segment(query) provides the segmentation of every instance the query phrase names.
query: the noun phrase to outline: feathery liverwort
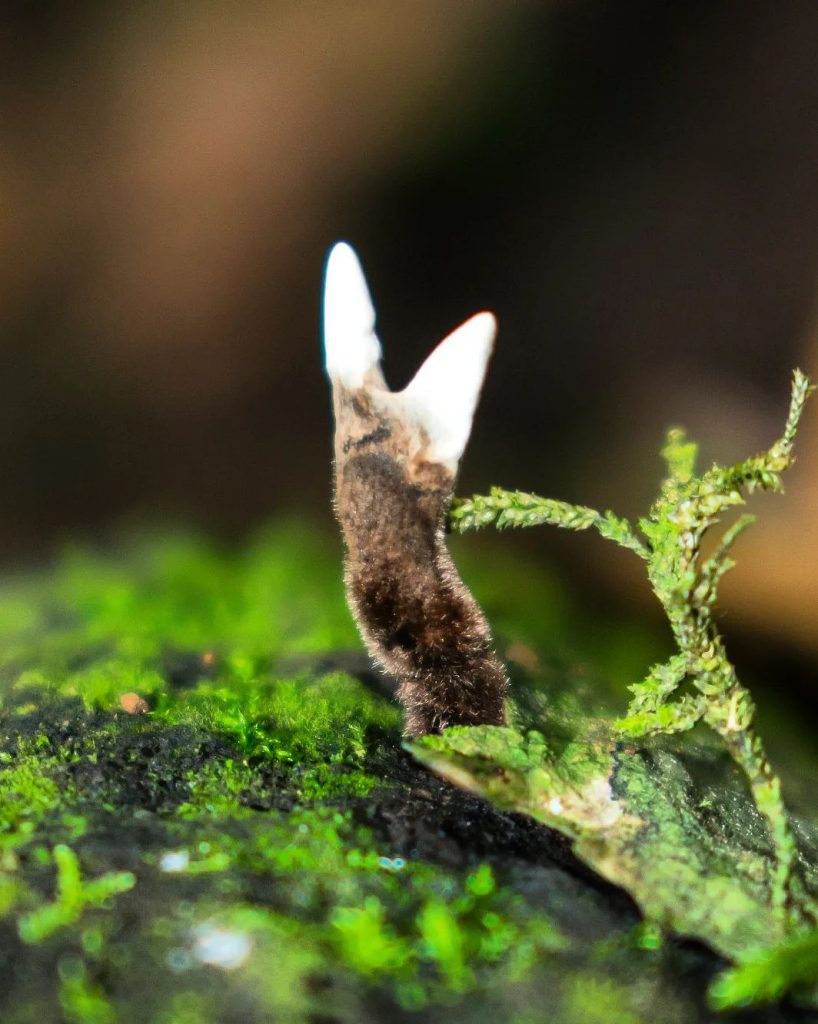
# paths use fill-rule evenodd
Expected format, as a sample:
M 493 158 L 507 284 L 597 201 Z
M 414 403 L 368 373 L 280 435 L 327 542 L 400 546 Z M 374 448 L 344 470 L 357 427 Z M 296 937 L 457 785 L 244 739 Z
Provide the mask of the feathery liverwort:
M 332 387 L 335 421 L 335 509 L 346 545 L 346 586 L 348 600 L 370 654 L 399 683 L 398 696 L 405 710 L 405 733 L 415 736 L 456 725 L 503 724 L 507 674 L 495 654 L 486 618 L 461 579 L 445 545 L 445 522 L 461 457 L 465 448 L 496 333 L 496 321 L 491 313 L 478 313 L 455 330 L 436 347 L 403 392 L 389 391 L 381 371 L 381 347 L 375 331 L 375 312 L 361 267 L 352 247 L 342 242 L 331 248 L 325 272 L 323 323 L 326 368 Z

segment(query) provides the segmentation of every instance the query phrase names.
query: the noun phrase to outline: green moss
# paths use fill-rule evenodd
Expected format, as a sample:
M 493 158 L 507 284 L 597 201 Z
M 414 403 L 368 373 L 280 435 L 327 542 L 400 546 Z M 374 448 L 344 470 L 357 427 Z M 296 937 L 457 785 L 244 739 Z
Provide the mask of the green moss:
M 639 750 L 622 750 L 612 721 L 587 714 L 581 718 L 584 742 L 577 742 L 577 717 L 565 702 L 556 701 L 541 733 L 493 727 L 450 729 L 443 736 L 427 737 L 410 745 L 414 753 L 428 765 L 459 784 L 483 794 L 503 808 L 525 812 L 573 837 L 575 852 L 602 875 L 629 890 L 652 925 L 702 939 L 729 958 L 755 957 L 758 947 L 782 940 L 785 934 L 768 901 L 769 879 L 775 863 L 762 820 L 739 780 L 730 772 L 729 758 L 713 743 L 701 742 L 692 756 L 682 746 L 654 740 Z M 815 845 L 806 850 L 805 864 L 817 863 Z M 806 871 L 811 887 L 816 883 L 813 866 Z
M 169 724 L 193 726 L 221 734 L 230 739 L 241 756 L 247 759 L 304 765 L 314 761 L 339 763 L 362 759 L 371 745 L 370 740 L 398 727 L 399 717 L 395 709 L 368 694 L 359 684 L 340 674 L 324 675 L 319 679 L 302 678 L 286 679 L 270 677 L 269 669 L 236 673 L 229 665 L 216 682 L 202 684 L 195 690 L 167 696 L 160 700 L 154 718 Z
M 534 494 L 494 487 L 488 495 L 453 501 L 449 519 L 452 529 L 464 532 L 494 524 L 498 530 L 547 524 L 574 531 L 595 530 L 645 561 L 648 580 L 667 617 L 677 650 L 667 661 L 654 665 L 644 680 L 629 687 L 633 694 L 626 717 L 617 723 L 621 736 L 632 738 L 683 733 L 702 721 L 717 733 L 747 780 L 757 812 L 765 819 L 775 858 L 769 872 L 770 901 L 779 927 L 815 923 L 818 911 L 805 896 L 798 868 L 796 843 L 781 793 L 781 783 L 767 757 L 766 750 L 754 724 L 755 705 L 728 658 L 714 613 L 720 579 L 734 564 L 730 556 L 734 543 L 755 518 L 744 514 L 724 531 L 714 551 L 705 557 L 701 547 L 704 536 L 757 489 L 782 492 L 781 474 L 793 465 L 793 445 L 807 401 L 816 388 L 797 368 L 793 373 L 789 409 L 782 435 L 765 451 L 731 466 L 714 465 L 697 475 L 698 445 L 689 441 L 681 428 L 670 429 L 662 454 L 668 472 L 647 515 L 638 520 L 638 532 L 626 518 Z
M 389 992 L 396 1006 L 422 1006 L 475 990 L 488 982 L 480 971 L 526 973 L 541 953 L 562 947 L 556 927 L 509 891 L 497 890 L 489 867 L 468 872 L 434 867 L 395 855 L 345 810 L 386 784 L 383 763 L 397 756 L 400 724 L 398 710 L 343 673 L 296 674 L 276 670 L 276 660 L 354 642 L 334 565 L 313 537 L 288 528 L 270 533 L 237 555 L 185 538 L 130 546 L 124 561 L 73 551 L 51 578 L 22 582 L 0 614 L 0 674 L 6 681 L 0 718 L 0 838 L 10 853 L 0 873 L 0 907 L 24 944 L 16 955 L 37 974 L 46 1002 L 28 1005 L 36 1018 L 91 1022 L 128 1017 L 128 974 L 150 981 L 141 995 L 153 1020 L 216 1020 L 229 1005 L 244 1004 L 251 1018 L 305 1020 L 322 1002 L 310 993 L 314 974 L 329 976 L 337 1004 L 357 1017 L 367 982 Z M 219 965 L 219 943 L 229 951 L 230 942 L 252 949 L 242 964 Z M 120 901 L 133 885 L 139 902 L 125 934 Z M 119 700 L 131 692 L 148 702 L 147 714 L 127 714 Z M 279 907 L 274 911 L 256 901 L 259 885 Z M 25 1020 L 27 1011 L 17 1002 L 7 1019 Z M 275 984 L 264 967 L 265 959 L 277 963 Z M 301 572 L 305 556 L 313 561 L 312 579 Z
M 78 957 L 65 957 L 60 961 L 59 968 L 60 985 L 59 990 L 59 1002 L 69 1024 L 116 1024 L 116 1012 L 99 987 L 89 981 L 84 962 Z
M 401 749 L 400 715 L 393 705 L 347 674 L 321 668 L 336 650 L 358 644 L 341 593 L 337 550 L 318 535 L 288 526 L 270 530 L 241 550 L 232 552 L 189 537 L 125 542 L 112 555 L 73 551 L 48 575 L 15 581 L 0 592 L 0 940 L 15 971 L 0 977 L 0 1017 L 11 1024 L 120 1021 L 213 1024 L 220 1020 L 305 1022 L 325 1018 L 342 1021 L 418 1018 L 481 1022 L 525 1020 L 530 1006 L 547 1006 L 558 1022 L 582 1024 L 605 1006 L 649 1022 L 658 1002 L 669 1024 L 687 1020 L 678 1000 L 674 947 L 644 948 L 633 940 L 633 916 L 610 912 L 600 894 L 547 860 L 548 840 L 511 818 L 497 817 L 423 772 Z M 558 583 L 511 562 L 508 570 L 530 583 L 556 636 L 537 635 L 532 618 L 477 564 L 470 573 L 506 643 L 522 642 L 541 654 L 543 669 L 522 671 L 514 687 L 520 744 L 506 742 L 518 733 L 453 733 L 428 753 L 496 764 L 525 792 L 548 781 L 563 793 L 586 784 L 612 756 L 602 734 L 606 718 L 587 709 L 609 707 L 613 688 L 606 671 L 625 674 L 653 641 L 609 623 L 599 632 L 609 637 L 585 651 L 582 671 L 568 667 L 583 636 L 582 622 Z M 120 701 L 128 693 L 144 698 L 148 711 L 128 714 Z M 562 654 L 555 649 L 559 632 L 570 641 Z M 586 990 L 589 976 L 598 979 L 593 999 Z
M 631 991 L 606 979 L 590 976 L 571 979 L 564 996 L 564 1006 L 572 1019 L 581 1020 L 590 1024 L 638 1024 L 640 1016 L 632 1007 L 635 1001 Z
M 710 987 L 709 994 L 710 1003 L 715 1009 L 723 1010 L 775 1001 L 793 990 L 815 1006 L 815 988 L 818 977 L 818 930 L 807 930 L 801 934 L 789 937 L 776 946 L 763 945 L 745 955 L 738 965 L 723 972 Z
M 414 958 L 413 944 L 398 936 L 394 929 L 386 924 L 384 907 L 376 896 L 367 896 L 360 907 L 339 906 L 335 908 L 329 922 L 337 933 L 337 947 L 342 958 L 352 969 L 367 975 L 389 974 L 393 975 L 410 974 L 409 968 Z
M 45 816 L 59 807 L 61 793 L 59 788 L 47 772 L 42 754 L 34 753 L 35 745 L 24 741 L 19 743 L 13 753 L 7 751 L 0 755 L 0 848 L 6 848 L 33 834 Z
M 57 875 L 57 886 L 56 899 L 51 903 L 42 904 L 35 909 L 24 914 L 19 918 L 18 927 L 20 938 L 27 943 L 38 943 L 48 938 L 57 930 L 77 923 L 86 908 L 104 907 L 113 896 L 129 891 L 135 885 L 135 876 L 130 872 L 110 872 L 90 881 L 84 881 L 81 876 L 79 860 L 74 851 L 66 845 L 57 845 L 52 852 Z

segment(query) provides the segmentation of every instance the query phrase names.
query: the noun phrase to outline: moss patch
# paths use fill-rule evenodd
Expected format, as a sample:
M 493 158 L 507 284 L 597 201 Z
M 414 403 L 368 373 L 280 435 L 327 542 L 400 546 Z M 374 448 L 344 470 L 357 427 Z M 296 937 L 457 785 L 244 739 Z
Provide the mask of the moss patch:
M 4 1022 L 288 1022 L 426 1020 L 534 1022 L 545 1012 L 555 1022 L 646 1021 L 691 1022 L 709 1018 L 702 993 L 719 963 L 705 951 L 657 939 L 625 896 L 584 872 L 561 835 L 452 786 L 419 766 L 401 747 L 399 714 L 366 671 L 339 671 L 356 665 L 354 631 L 343 603 L 336 548 L 323 537 L 287 526 L 270 530 L 240 551 L 227 551 L 190 536 L 124 543 L 105 555 L 73 550 L 47 575 L 8 583 L 0 594 L 0 1016 Z M 592 777 L 599 755 L 580 709 L 609 699 L 609 674 L 639 669 L 653 640 L 609 627 L 577 670 L 555 660 L 553 636 L 536 632 L 508 591 L 486 601 L 505 646 L 529 667 L 517 670 L 518 724 L 548 708 L 554 728 L 507 752 L 506 774 L 536 777 L 546 756 L 565 780 Z M 538 613 L 580 646 L 582 631 L 558 586 L 511 565 L 544 599 Z M 479 565 L 466 572 L 480 586 Z M 505 746 L 482 750 L 499 759 Z

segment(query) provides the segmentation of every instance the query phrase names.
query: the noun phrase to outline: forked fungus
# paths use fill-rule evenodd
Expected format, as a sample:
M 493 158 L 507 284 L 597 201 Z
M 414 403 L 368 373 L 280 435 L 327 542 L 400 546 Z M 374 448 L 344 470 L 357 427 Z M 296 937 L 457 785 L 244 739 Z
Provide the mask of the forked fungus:
M 346 546 L 346 586 L 348 600 L 370 654 L 399 683 L 398 696 L 405 710 L 405 733 L 410 736 L 439 731 L 454 724 L 503 724 L 507 676 L 495 653 L 486 618 L 458 574 L 444 541 L 445 519 L 495 337 L 497 323 L 491 313 L 479 313 L 461 325 L 436 347 L 403 392 L 390 392 L 380 369 L 381 347 L 375 332 L 375 313 L 359 261 L 349 244 L 339 243 L 330 251 L 325 274 L 323 320 L 326 367 L 332 385 L 335 419 L 335 508 Z

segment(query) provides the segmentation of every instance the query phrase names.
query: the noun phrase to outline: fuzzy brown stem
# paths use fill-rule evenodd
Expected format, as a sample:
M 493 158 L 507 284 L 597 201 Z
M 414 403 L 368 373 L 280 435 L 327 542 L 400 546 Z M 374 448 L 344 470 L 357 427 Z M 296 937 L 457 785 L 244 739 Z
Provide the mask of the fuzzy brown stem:
M 405 710 L 405 731 L 410 737 L 438 731 L 452 725 L 504 724 L 504 700 L 508 684 L 506 672 L 494 653 L 491 632 L 482 611 L 460 577 L 446 547 L 444 526 L 454 487 L 453 469 L 425 457 L 424 437 L 413 432 L 387 397 L 336 388 L 335 506 L 347 551 L 345 576 L 348 601 L 372 657 L 399 683 L 398 696 Z

